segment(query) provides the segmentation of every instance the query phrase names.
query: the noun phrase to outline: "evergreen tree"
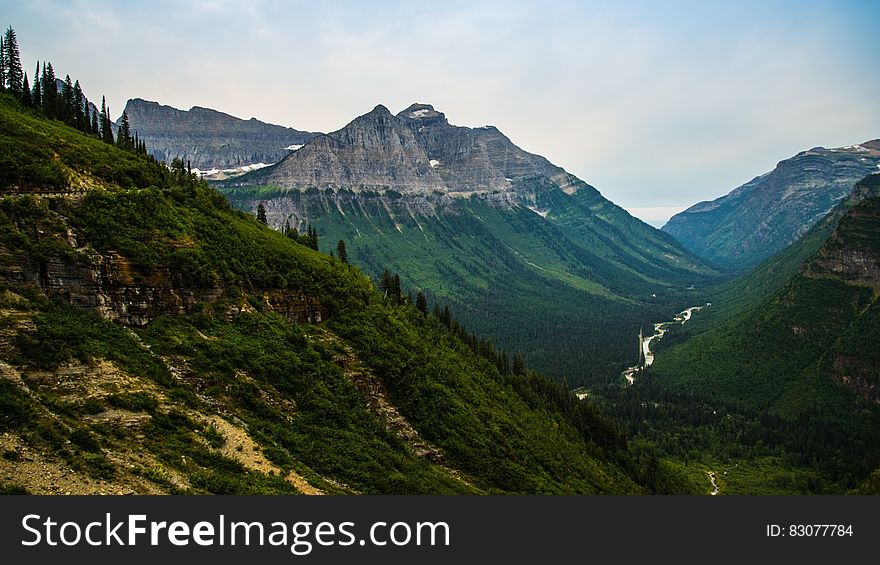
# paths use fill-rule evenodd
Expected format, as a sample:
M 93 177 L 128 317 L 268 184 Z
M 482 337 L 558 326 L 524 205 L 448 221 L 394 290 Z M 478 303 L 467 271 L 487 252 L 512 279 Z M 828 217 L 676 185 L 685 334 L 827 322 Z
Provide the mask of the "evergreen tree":
M 2 37 L 0 37 L 0 91 L 5 90 L 6 82 L 7 69 L 5 51 L 5 44 Z
M 307 229 L 307 234 L 306 245 L 310 248 L 316 251 L 320 250 L 319 249 L 319 244 L 318 235 L 316 229 L 311 226 L 309 223 Z
M 5 65 L 6 86 L 12 94 L 21 100 L 23 93 L 22 91 L 24 79 L 24 75 L 21 64 L 19 49 L 15 32 L 11 26 L 5 31 L 3 46 Z
M 285 220 L 285 222 L 283 230 L 283 234 L 287 235 L 291 228 L 290 225 L 289 218 Z
M 426 316 L 427 314 L 427 303 L 426 298 L 423 292 L 419 290 L 416 296 L 416 302 L 415 300 L 417 310 Z
M 346 263 L 348 262 L 347 257 L 346 245 L 344 240 L 340 239 L 337 244 L 336 250 L 337 256 L 341 262 Z
M 393 286 L 393 280 L 391 274 L 386 268 L 381 275 L 380 290 L 386 297 L 390 294 Z
M 264 224 L 267 224 L 266 210 L 264 205 L 261 201 L 257 208 L 256 216 L 258 221 Z
M 26 73 L 23 80 L 22 94 L 21 98 L 23 105 L 28 107 L 32 106 L 32 96 L 30 87 Z
M 292 239 L 294 241 L 299 242 L 299 235 L 298 231 L 296 227 L 290 227 L 286 230 L 285 234 L 286 234 L 288 238 Z
M 46 116 L 53 119 L 57 117 L 57 90 L 55 73 L 51 62 L 47 63 L 44 62 L 41 83 L 43 107 Z
M 62 86 L 62 94 L 61 99 L 62 109 L 60 113 L 60 118 L 67 124 L 75 127 L 74 89 L 73 84 L 69 75 L 66 75 L 65 80 Z
M 120 124 L 117 131 L 117 145 L 121 148 L 129 150 L 134 150 L 130 124 L 126 111 L 123 111 L 121 118 Z M 191 173 L 191 169 L 187 161 L 187 170 L 190 175 Z
M 399 275 L 395 273 L 392 280 L 391 294 L 393 297 L 396 303 L 400 304 L 401 294 L 401 283 Z
M 100 127 L 98 121 L 98 113 L 97 108 L 94 113 L 91 114 L 91 119 L 90 130 L 91 134 L 97 137 L 100 137 Z
M 109 111 L 106 104 L 106 100 L 104 96 L 102 96 L 102 100 L 100 120 L 101 124 L 101 139 L 108 144 L 114 144 L 114 140 L 111 123 L 109 116 Z M 182 161 L 181 163 L 181 170 L 182 168 Z
M 88 122 L 86 113 L 88 109 L 83 107 L 86 102 L 81 86 L 78 80 L 76 80 L 73 86 L 73 121 L 76 128 L 81 131 L 87 131 Z
M 40 71 L 40 66 L 38 61 L 33 77 L 32 100 L 32 105 L 38 108 L 42 108 L 42 103 Z

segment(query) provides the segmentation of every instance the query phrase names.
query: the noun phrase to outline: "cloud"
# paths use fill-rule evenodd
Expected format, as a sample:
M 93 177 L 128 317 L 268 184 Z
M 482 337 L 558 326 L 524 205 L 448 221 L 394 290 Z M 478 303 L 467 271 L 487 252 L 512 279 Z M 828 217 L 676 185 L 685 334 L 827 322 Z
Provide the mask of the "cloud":
M 526 150 L 540 153 L 601 189 L 605 195 L 628 207 L 659 209 L 713 198 L 773 167 L 776 162 L 812 145 L 845 145 L 880 136 L 880 108 L 870 97 L 880 86 L 880 76 L 874 69 L 871 23 L 880 13 L 877 3 L 801 1 L 714 3 L 692 2 L 417 2 L 241 2 L 206 0 L 188 5 L 162 0 L 149 3 L 38 0 L 9 6 L 6 16 L 19 33 L 25 60 L 51 59 L 59 71 L 79 78 L 92 98 L 104 93 L 117 113 L 127 98 L 138 96 L 183 108 L 199 105 L 308 130 L 332 131 L 381 102 L 396 112 L 414 101 L 432 103 L 458 125 L 496 125 Z

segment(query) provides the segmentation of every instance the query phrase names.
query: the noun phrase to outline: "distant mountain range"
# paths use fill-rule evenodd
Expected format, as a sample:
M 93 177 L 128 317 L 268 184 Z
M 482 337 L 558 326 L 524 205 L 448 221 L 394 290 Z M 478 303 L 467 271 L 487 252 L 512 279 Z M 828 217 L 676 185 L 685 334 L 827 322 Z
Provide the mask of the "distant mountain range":
M 817 147 L 780 162 L 774 170 L 758 177 L 714 201 L 699 203 L 672 217 L 662 229 L 677 238 L 687 249 L 717 264 L 743 273 L 793 242 L 829 212 L 831 208 L 849 194 L 854 183 L 866 175 L 877 172 L 880 164 L 880 139 L 856 145 L 832 149 Z
M 237 207 L 253 212 L 263 204 L 269 225 L 282 230 L 286 225 L 304 231 L 309 223 L 318 229 L 325 249 L 333 249 L 340 238 L 348 243 L 348 258 L 376 276 L 386 269 L 399 273 L 407 286 L 421 289 L 440 304 L 449 304 L 455 314 L 481 335 L 491 336 L 505 347 L 525 352 L 534 366 L 573 383 L 611 376 L 637 351 L 630 345 L 640 326 L 687 301 L 687 286 L 703 286 L 719 274 L 666 234 L 638 220 L 606 199 L 593 187 L 540 156 L 525 152 L 493 126 L 470 128 L 451 125 L 443 113 L 426 104 L 414 104 L 396 115 L 380 105 L 336 132 L 318 135 L 279 163 L 217 185 Z
M 160 160 L 169 163 L 175 158 L 181 158 L 202 171 L 236 169 L 251 165 L 276 163 L 285 157 L 288 153 L 309 141 L 315 134 L 262 122 L 254 118 L 243 120 L 209 108 L 194 107 L 187 111 L 136 98 L 128 101 L 125 108 L 131 127 L 147 145 L 151 154 Z

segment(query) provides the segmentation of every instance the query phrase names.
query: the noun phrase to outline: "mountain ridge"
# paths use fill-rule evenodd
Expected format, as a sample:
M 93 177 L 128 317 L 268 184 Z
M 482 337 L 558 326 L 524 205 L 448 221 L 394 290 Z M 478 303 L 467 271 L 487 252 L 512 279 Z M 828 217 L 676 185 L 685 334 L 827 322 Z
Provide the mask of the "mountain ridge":
M 715 200 L 701 202 L 672 217 L 661 229 L 674 236 L 687 248 L 704 258 L 727 268 L 739 271 L 747 270 L 793 242 L 830 211 L 836 203 L 847 197 L 854 183 L 866 175 L 877 171 L 880 164 L 880 139 L 860 144 L 831 149 L 816 147 L 779 162 L 773 170 L 756 177 Z
M 687 286 L 703 286 L 721 274 L 681 246 L 673 237 L 644 223 L 603 197 L 595 188 L 542 157 L 522 150 L 495 127 L 472 128 L 450 125 L 444 113 L 419 102 L 394 115 L 381 104 L 335 132 L 323 134 L 277 164 L 216 185 L 237 208 L 254 213 L 262 207 L 268 224 L 277 230 L 317 228 L 331 250 L 338 240 L 346 240 L 349 260 L 377 276 L 386 268 L 398 272 L 405 283 L 450 306 L 458 318 L 481 335 L 491 336 L 504 347 L 523 351 L 536 368 L 580 384 L 591 378 L 610 377 L 629 355 L 626 335 L 637 332 L 656 309 L 683 307 Z M 574 357 L 559 354 L 559 347 L 570 351 L 558 329 L 566 324 L 578 327 L 586 343 Z M 601 351 L 593 345 L 600 331 L 613 334 L 620 343 Z M 540 329 L 542 339 L 526 339 Z M 594 352 L 602 361 L 586 363 Z
M 184 110 L 139 98 L 134 98 L 127 101 L 125 108 L 132 130 L 137 131 L 141 140 L 145 141 L 152 155 L 169 164 L 175 157 L 190 162 L 193 167 L 203 170 L 232 168 L 261 163 L 268 164 L 280 161 L 289 151 L 290 147 L 304 144 L 316 134 L 260 121 L 253 117 L 245 120 L 214 109 L 194 105 L 190 110 Z

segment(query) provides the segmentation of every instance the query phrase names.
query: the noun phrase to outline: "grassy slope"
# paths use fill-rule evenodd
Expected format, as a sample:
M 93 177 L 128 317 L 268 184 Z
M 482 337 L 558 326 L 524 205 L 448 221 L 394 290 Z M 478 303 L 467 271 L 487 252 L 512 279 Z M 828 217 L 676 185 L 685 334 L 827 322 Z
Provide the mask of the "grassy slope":
M 557 191 L 540 202 L 552 208 L 548 221 L 526 207 L 498 208 L 478 199 L 460 200 L 430 218 L 406 212 L 404 200 L 389 210 L 378 197 L 277 191 L 269 187 L 223 189 L 235 206 L 250 210 L 253 199 L 290 198 L 307 209 L 326 249 L 332 248 L 339 239 L 346 240 L 349 258 L 367 272 L 378 274 L 385 268 L 401 273 L 405 286 L 424 289 L 429 298 L 449 305 L 457 317 L 480 335 L 490 336 L 502 347 L 523 352 L 530 365 L 558 379 L 566 378 L 573 385 L 601 381 L 618 374 L 623 367 L 634 362 L 637 351 L 632 345 L 640 325 L 649 325 L 672 314 L 692 299 L 680 290 L 690 283 L 707 280 L 708 273 L 694 274 L 703 267 L 681 260 L 681 266 L 670 267 L 669 260 L 652 256 L 676 253 L 687 257 L 666 235 L 655 231 L 656 243 L 643 233 L 624 233 L 609 226 L 635 224 L 634 219 L 609 221 L 599 216 L 611 214 L 587 196 L 569 196 Z M 632 247 L 633 240 L 648 242 L 642 250 Z
M 80 200 L 8 196 L 0 201 L 1 245 L 9 251 L 86 263 L 84 251 L 69 247 L 66 230 L 98 252 L 119 251 L 133 267 L 135 282 L 167 268 L 177 286 L 225 288 L 224 297 L 185 316 L 163 317 L 133 334 L 88 312 L 45 297 L 36 289 L 14 285 L 4 292 L 2 327 L 12 330 L 4 346 L 25 388 L 0 381 L 1 426 L 33 449 L 57 454 L 79 471 L 114 482 L 136 474 L 160 489 L 202 492 L 293 492 L 291 484 L 274 475 L 249 469 L 218 452 L 216 435 L 203 421 L 216 415 L 243 425 L 268 461 L 284 472 L 293 470 L 327 492 L 635 492 L 642 490 L 612 462 L 609 453 L 581 437 L 570 422 L 551 405 L 528 404 L 521 386 L 504 378 L 434 321 L 422 319 L 411 307 L 386 306 L 371 290 L 373 284 L 356 270 L 292 242 L 228 207 L 216 192 L 198 183 L 175 184 L 165 169 L 103 145 L 68 128 L 22 112 L 5 96 L 0 101 L 0 162 L 25 164 L 3 178 L 2 189 L 14 186 L 62 187 L 76 178 L 84 186 L 105 186 Z M 335 359 L 334 340 L 341 338 L 366 369 L 384 379 L 403 415 L 426 437 L 444 450 L 449 465 L 460 470 L 469 482 L 458 481 L 446 469 L 414 454 L 366 408 L 362 396 Z M 269 286 L 316 294 L 333 312 L 332 321 L 320 327 L 297 326 L 262 308 L 251 291 Z M 141 396 L 128 397 L 111 382 L 84 395 L 67 396 L 39 375 L 84 365 L 88 377 L 103 361 L 113 364 Z M 108 415 L 110 408 L 147 416 L 137 432 L 89 420 L 88 415 Z M 151 463 L 128 468 L 113 461 L 137 456 Z M 49 171 L 28 172 L 27 163 L 41 163 L 50 154 Z M 120 166 L 131 183 L 118 182 Z M 50 182 L 58 173 L 65 178 L 59 185 Z
M 859 475 L 880 462 L 880 444 L 876 431 L 880 422 L 878 405 L 862 400 L 834 380 L 833 360 L 840 352 L 851 357 L 869 373 L 877 366 L 875 349 L 878 336 L 876 293 L 871 288 L 850 284 L 836 276 L 806 277 L 800 271 L 805 263 L 812 264 L 819 248 L 845 244 L 851 249 L 875 248 L 880 240 L 878 216 L 879 199 L 869 199 L 850 209 L 848 204 L 840 207 L 797 243 L 742 278 L 722 288 L 714 305 L 687 330 L 692 337 L 681 342 L 685 335 L 674 336 L 657 357 L 651 372 L 659 387 L 704 397 L 746 414 L 762 414 L 781 420 L 773 426 L 786 426 L 782 422 L 796 422 L 798 429 L 787 434 L 798 445 L 792 450 L 824 449 L 819 459 Z

